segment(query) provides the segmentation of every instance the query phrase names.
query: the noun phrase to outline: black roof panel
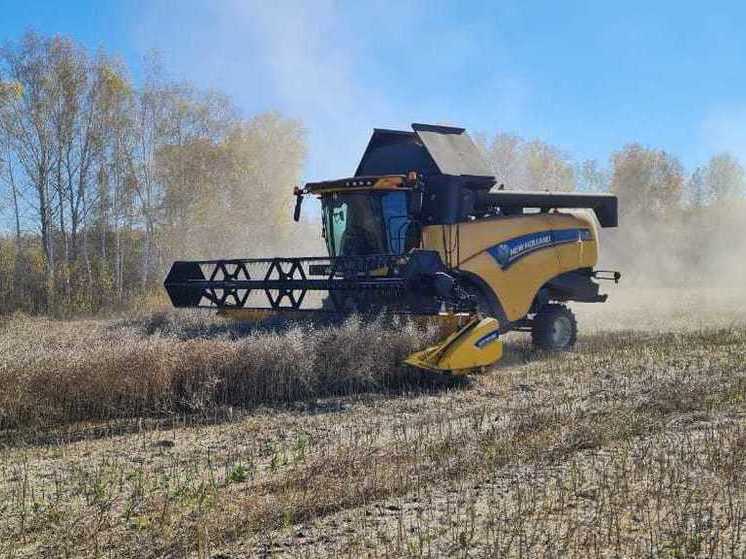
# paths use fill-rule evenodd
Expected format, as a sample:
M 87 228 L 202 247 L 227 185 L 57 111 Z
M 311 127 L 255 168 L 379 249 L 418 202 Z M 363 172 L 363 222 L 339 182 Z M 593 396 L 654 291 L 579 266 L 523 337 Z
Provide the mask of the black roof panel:
M 375 129 L 372 136 L 355 173 L 356 176 L 388 175 L 393 174 L 405 174 L 411 171 L 416 171 L 421 174 L 427 176 L 438 173 L 438 169 L 425 147 L 414 132 L 380 129 Z
M 476 177 L 493 177 L 493 173 L 483 158 L 477 147 L 463 128 L 415 123 L 412 127 L 414 132 L 383 129 L 375 129 L 356 172 L 356 176 L 395 174 L 405 174 L 410 171 L 416 171 L 426 176 L 439 174 Z

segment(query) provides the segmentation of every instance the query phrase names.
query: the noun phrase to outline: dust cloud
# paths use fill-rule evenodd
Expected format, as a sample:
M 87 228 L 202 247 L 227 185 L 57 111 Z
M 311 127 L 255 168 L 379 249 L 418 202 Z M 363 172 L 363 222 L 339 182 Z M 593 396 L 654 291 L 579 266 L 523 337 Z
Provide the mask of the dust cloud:
M 618 229 L 602 231 L 599 268 L 619 270 L 623 275 L 619 285 L 603 285 L 603 291 L 610 294 L 607 303 L 600 305 L 572 305 L 579 317 L 590 329 L 607 330 L 627 329 L 651 331 L 695 330 L 707 327 L 727 328 L 746 324 L 746 202 L 736 200 L 726 205 L 710 206 L 652 222 L 621 215 Z

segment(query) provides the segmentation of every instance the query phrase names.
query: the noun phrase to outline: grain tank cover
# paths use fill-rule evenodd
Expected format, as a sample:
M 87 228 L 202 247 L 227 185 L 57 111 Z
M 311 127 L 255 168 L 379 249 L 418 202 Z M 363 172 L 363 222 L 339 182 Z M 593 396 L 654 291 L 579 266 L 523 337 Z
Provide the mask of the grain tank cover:
M 441 174 L 447 175 L 462 176 L 492 177 L 493 173 L 465 129 L 461 128 L 414 123 L 412 127 L 437 166 Z
M 494 183 L 493 174 L 474 143 L 463 128 L 422 124 L 412 124 L 413 132 L 393 130 L 375 129 L 356 172 L 356 176 L 369 176 L 393 174 L 405 174 L 411 171 L 416 171 L 425 177 L 440 175 L 479 177 L 482 182 Z

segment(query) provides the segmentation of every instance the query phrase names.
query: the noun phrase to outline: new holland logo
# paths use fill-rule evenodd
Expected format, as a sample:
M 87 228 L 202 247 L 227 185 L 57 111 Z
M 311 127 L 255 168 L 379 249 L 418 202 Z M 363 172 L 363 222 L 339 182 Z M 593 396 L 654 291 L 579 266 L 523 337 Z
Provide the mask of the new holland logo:
M 568 243 L 590 240 L 592 236 L 589 229 L 564 229 L 538 232 L 514 238 L 503 242 L 488 249 L 488 252 L 504 270 L 521 258 L 538 250 L 550 247 Z

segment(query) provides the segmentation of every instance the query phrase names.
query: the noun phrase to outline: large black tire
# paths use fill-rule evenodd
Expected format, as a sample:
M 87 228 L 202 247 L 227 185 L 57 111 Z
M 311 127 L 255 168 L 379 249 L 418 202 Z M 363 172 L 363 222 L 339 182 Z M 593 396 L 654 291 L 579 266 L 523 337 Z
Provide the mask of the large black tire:
M 547 304 L 536 314 L 532 322 L 532 341 L 537 348 L 549 351 L 565 351 L 570 349 L 575 345 L 577 338 L 577 323 L 574 315 L 570 309 L 563 305 L 557 304 Z

